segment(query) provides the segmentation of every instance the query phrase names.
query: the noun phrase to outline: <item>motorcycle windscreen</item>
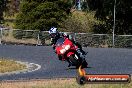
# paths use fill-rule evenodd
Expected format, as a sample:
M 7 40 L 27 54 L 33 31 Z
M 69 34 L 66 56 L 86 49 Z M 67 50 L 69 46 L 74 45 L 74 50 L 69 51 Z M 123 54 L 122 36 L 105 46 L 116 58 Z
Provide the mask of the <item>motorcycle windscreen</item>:
M 63 38 L 59 38 L 56 43 L 55 45 L 58 46 L 60 46 L 64 43 L 65 39 Z

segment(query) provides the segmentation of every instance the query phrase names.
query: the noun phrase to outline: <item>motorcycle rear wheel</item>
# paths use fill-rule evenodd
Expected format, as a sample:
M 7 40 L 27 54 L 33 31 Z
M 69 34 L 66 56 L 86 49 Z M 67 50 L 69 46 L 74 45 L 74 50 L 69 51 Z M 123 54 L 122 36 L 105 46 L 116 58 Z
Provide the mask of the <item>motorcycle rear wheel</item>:
M 77 76 L 76 79 L 77 83 L 81 85 L 84 85 L 86 82 L 86 78 L 83 76 Z

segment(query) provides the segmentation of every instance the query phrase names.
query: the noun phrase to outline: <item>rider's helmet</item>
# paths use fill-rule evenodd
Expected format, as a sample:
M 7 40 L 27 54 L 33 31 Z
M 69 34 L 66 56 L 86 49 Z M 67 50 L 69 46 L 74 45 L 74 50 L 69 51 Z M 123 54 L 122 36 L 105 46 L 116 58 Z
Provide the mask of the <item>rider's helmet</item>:
M 56 36 L 60 33 L 58 32 L 56 27 L 52 27 L 51 29 L 50 27 L 49 33 L 52 38 L 56 38 Z

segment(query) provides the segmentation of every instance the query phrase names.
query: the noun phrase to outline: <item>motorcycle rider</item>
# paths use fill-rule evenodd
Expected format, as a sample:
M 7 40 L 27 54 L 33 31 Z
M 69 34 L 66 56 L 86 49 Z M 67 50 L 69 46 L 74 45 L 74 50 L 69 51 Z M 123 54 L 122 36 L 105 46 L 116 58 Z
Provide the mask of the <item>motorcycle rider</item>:
M 53 28 L 50 28 L 49 32 L 51 39 L 51 44 L 53 48 L 54 51 L 55 49 L 55 45 L 57 41 L 59 38 L 63 38 L 64 37 L 69 38 L 69 35 L 68 35 L 64 33 L 60 33 L 58 32 L 56 27 L 51 27 Z M 85 54 L 86 56 L 86 52 L 82 50 L 82 48 L 80 44 L 76 42 L 72 39 L 70 39 L 73 43 L 74 44 L 77 46 L 78 46 L 78 47 L 77 51 L 81 58 L 82 56 L 82 59 Z M 62 57 L 60 56 L 58 56 L 59 60 L 62 60 Z M 72 66 L 71 65 L 69 61 L 67 62 L 69 62 L 69 66 L 68 67 Z

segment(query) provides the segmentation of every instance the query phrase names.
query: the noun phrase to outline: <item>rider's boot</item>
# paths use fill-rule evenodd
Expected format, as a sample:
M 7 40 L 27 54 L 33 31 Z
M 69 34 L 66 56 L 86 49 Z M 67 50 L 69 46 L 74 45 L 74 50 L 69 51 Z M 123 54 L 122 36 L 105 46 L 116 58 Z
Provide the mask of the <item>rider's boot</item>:
M 81 48 L 80 51 L 82 54 L 82 55 L 86 55 L 88 53 L 83 50 Z
M 77 52 L 80 56 L 81 58 L 85 58 L 86 53 L 82 50 L 81 51 L 78 47 Z M 82 51 L 83 51 L 83 52 L 82 53 Z

